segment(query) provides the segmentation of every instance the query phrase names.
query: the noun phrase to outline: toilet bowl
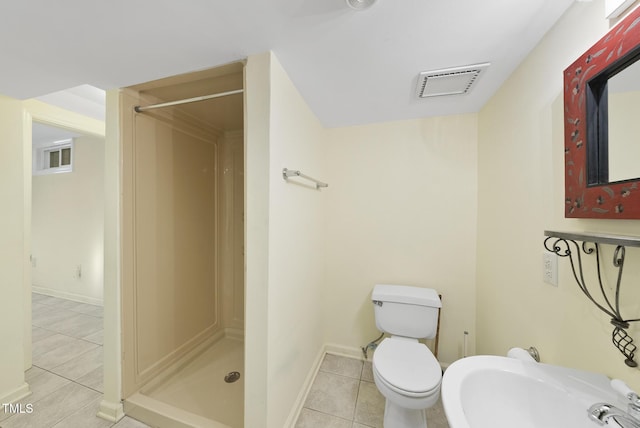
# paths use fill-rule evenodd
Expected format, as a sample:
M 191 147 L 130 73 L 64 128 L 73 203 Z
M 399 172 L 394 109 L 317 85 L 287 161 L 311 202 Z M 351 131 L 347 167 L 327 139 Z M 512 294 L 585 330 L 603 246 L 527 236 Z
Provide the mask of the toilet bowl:
M 417 340 L 421 338 L 433 338 L 436 333 L 441 302 L 435 290 L 426 288 L 394 285 L 375 285 L 372 295 L 376 325 L 380 331 L 387 333 L 392 336 L 383 340 L 375 350 L 372 364 L 374 381 L 379 391 L 385 397 L 384 428 L 427 428 L 426 409 L 433 406 L 439 400 L 442 372 L 439 363 L 428 347 Z
M 439 398 L 442 375 L 440 365 L 427 346 L 412 338 L 392 337 L 383 340 L 376 349 L 373 358 L 373 373 L 374 381 L 379 391 L 386 399 L 384 418 L 384 428 L 423 428 L 427 427 L 426 418 L 426 409 L 435 405 Z

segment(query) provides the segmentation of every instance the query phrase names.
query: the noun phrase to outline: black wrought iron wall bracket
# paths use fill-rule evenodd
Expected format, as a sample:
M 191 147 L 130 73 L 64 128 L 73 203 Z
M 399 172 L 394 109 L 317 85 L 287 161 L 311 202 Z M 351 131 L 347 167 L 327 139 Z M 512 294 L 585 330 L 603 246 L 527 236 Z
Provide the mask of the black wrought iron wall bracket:
M 611 318 L 611 323 L 614 327 L 612 334 L 612 341 L 614 345 L 625 357 L 625 363 L 631 367 L 637 367 L 638 363 L 634 361 L 634 356 L 637 349 L 627 331 L 631 322 L 640 321 L 640 318 L 626 319 L 622 316 L 620 309 L 620 289 L 626 253 L 625 248 L 629 246 L 640 247 L 640 238 L 623 236 L 582 233 L 570 233 L 550 231 L 545 231 L 546 238 L 544 242 L 545 249 L 556 254 L 561 257 L 567 257 L 570 261 L 573 275 L 580 289 L 591 302 Z M 616 245 L 613 256 L 613 267 L 617 269 L 617 277 L 614 295 L 612 299 L 607 295 L 603 284 L 601 272 L 602 266 L 600 244 Z M 582 262 L 582 254 L 589 256 L 595 255 L 599 293 L 603 298 L 599 301 L 594 297 L 585 280 Z

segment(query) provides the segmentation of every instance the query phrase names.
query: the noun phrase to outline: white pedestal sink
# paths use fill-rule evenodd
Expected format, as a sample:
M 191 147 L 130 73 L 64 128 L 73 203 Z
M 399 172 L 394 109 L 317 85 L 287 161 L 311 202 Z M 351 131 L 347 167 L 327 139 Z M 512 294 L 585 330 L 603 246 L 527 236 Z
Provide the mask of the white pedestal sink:
M 587 428 L 600 426 L 588 414 L 589 407 L 598 402 L 606 402 L 625 410 L 628 402 L 611 388 L 610 379 L 603 375 L 572 369 L 497 356 L 475 356 L 456 361 L 447 368 L 443 377 L 441 393 L 443 404 L 450 428 Z

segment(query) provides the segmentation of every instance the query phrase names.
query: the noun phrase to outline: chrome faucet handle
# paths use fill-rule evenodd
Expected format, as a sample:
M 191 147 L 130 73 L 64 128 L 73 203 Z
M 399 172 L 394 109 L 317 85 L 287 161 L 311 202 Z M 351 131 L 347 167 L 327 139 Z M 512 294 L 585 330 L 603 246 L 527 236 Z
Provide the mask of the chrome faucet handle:
M 607 403 L 596 403 L 590 407 L 587 411 L 591 420 L 602 426 L 606 425 L 609 426 L 609 421 L 612 420 L 615 422 L 615 426 L 622 428 L 640 428 L 640 420 L 627 412 Z
M 587 411 L 591 419 L 596 422 L 600 425 L 606 425 L 604 420 L 607 416 L 613 407 L 611 405 L 604 403 L 596 403 L 590 407 Z
M 611 382 L 611 386 L 615 391 L 619 393 L 625 397 L 629 400 L 628 406 L 628 410 L 630 414 L 637 418 L 640 418 L 640 398 L 637 393 L 630 388 L 625 382 L 619 379 L 612 379 Z

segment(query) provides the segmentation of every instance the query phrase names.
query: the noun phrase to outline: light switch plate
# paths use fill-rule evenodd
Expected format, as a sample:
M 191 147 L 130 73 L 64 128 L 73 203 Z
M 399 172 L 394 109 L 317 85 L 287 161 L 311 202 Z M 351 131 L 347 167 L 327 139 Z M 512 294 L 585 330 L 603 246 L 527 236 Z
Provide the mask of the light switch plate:
M 558 258 L 557 254 L 548 251 L 544 251 L 542 255 L 543 269 L 543 280 L 544 282 L 553 286 L 558 286 Z

